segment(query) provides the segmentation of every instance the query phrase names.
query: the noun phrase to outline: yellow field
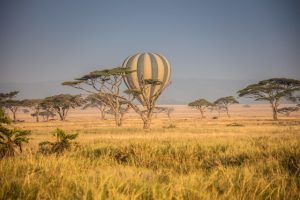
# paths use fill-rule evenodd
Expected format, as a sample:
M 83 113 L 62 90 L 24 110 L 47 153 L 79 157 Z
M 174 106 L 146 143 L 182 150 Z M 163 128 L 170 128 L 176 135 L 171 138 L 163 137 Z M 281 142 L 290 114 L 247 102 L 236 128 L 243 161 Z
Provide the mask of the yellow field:
M 12 126 L 32 130 L 31 141 L 26 146 L 24 153 L 14 158 L 6 158 L 0 161 L 0 199 L 68 199 L 300 199 L 300 113 L 292 113 L 290 117 L 279 116 L 280 120 L 276 122 L 271 120 L 272 115 L 268 105 L 253 105 L 249 109 L 239 105 L 231 107 L 231 119 L 223 113 L 219 119 L 211 119 L 218 114 L 206 112 L 207 117 L 201 121 L 200 113 L 185 106 L 173 106 L 175 110 L 170 119 L 164 114 L 160 114 L 153 119 L 151 131 L 143 131 L 142 122 L 133 112 L 125 116 L 124 126 L 119 128 L 115 127 L 113 119 L 101 120 L 97 111 L 93 109 L 83 111 L 79 110 L 70 111 L 66 122 L 54 121 L 36 123 L 29 115 L 19 113 L 18 118 L 26 121 Z M 79 133 L 77 140 L 80 144 L 80 148 L 66 153 L 62 156 L 45 156 L 36 153 L 39 142 L 53 139 L 50 133 L 57 128 Z

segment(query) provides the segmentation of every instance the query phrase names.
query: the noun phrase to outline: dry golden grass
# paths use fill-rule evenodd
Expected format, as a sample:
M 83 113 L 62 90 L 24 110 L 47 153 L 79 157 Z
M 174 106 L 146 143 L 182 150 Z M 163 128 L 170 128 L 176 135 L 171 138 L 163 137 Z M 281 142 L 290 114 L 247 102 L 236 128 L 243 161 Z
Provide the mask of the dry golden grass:
M 34 119 L 24 114 L 19 114 L 19 118 L 26 121 L 13 125 L 22 128 L 32 130 L 31 142 L 26 147 L 26 152 L 15 158 L 6 158 L 0 161 L 0 198 L 23 199 L 300 199 L 300 113 L 294 113 L 289 117 L 283 117 L 277 122 L 271 121 L 271 113 L 268 105 L 251 105 L 251 108 L 246 108 L 241 105 L 231 107 L 231 118 L 227 118 L 225 114 L 218 119 L 211 119 L 218 114 L 206 112 L 207 117 L 201 121 L 199 112 L 183 106 L 175 106 L 175 111 L 170 119 L 163 114 L 159 114 L 153 121 L 151 131 L 142 130 L 142 121 L 133 113 L 127 114 L 123 127 L 117 128 L 111 118 L 107 120 L 100 120 L 98 110 L 72 110 L 66 122 L 56 121 L 35 123 Z M 44 156 L 36 153 L 39 142 L 52 139 L 50 133 L 56 128 L 61 128 L 67 131 L 80 133 L 77 140 L 82 147 L 75 151 L 68 152 L 62 156 Z

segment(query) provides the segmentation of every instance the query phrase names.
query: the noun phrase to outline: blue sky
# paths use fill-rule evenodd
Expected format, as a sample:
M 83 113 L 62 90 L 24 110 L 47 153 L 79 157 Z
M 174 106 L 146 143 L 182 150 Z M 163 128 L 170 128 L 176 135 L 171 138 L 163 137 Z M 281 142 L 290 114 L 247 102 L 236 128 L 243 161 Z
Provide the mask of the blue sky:
M 58 85 L 65 80 L 69 80 L 82 75 L 92 70 L 120 65 L 126 57 L 137 52 L 159 52 L 166 56 L 172 65 L 172 85 L 166 90 L 165 99 L 188 101 L 199 96 L 210 99 L 215 98 L 219 95 L 234 95 L 238 86 L 242 87 L 249 83 L 259 80 L 275 77 L 287 77 L 300 79 L 300 1 L 258 0 L 246 1 L 240 0 L 184 1 L 168 0 L 162 1 L 130 0 L 126 1 L 58 0 L 40 1 L 2 0 L 0 4 L 0 91 L 6 91 L 14 89 L 21 90 L 21 97 L 40 97 L 62 92 L 75 92 Z M 192 86 L 196 91 L 186 90 Z M 202 83 L 211 83 L 204 87 Z M 224 84 L 228 84 L 223 91 Z M 36 89 L 32 91 L 33 84 Z

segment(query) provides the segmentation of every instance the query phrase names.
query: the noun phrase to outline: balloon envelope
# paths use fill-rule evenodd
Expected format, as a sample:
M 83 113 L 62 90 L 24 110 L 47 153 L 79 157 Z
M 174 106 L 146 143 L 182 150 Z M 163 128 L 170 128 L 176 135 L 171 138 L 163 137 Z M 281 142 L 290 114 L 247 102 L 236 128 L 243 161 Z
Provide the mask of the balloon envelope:
M 145 86 L 144 97 L 140 94 L 137 98 L 144 106 L 145 100 L 150 100 L 160 95 L 164 88 L 168 85 L 170 80 L 171 68 L 169 63 L 167 59 L 163 55 L 155 53 L 139 53 L 128 57 L 124 62 L 122 66 L 125 67 L 129 67 L 130 69 L 136 71 L 129 74 L 127 74 L 124 78 L 126 84 L 129 89 L 134 89 L 141 90 L 143 80 L 153 80 L 161 82 L 161 84 L 148 84 Z

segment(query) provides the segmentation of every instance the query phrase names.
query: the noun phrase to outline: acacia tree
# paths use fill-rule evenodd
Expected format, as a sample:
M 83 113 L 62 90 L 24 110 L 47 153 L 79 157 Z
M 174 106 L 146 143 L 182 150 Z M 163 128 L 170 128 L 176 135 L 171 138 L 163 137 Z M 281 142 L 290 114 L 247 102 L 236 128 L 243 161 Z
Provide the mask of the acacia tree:
M 116 67 L 112 69 L 98 70 L 91 72 L 83 77 L 79 78 L 74 81 L 68 81 L 61 84 L 71 86 L 75 88 L 83 90 L 91 94 L 97 95 L 97 97 L 101 97 L 101 99 L 110 109 L 114 116 L 115 120 L 116 126 L 122 126 L 122 118 L 121 109 L 123 104 L 128 104 L 128 99 L 122 95 L 120 87 L 123 81 L 123 76 L 130 72 L 129 68 Z
M 272 109 L 273 115 L 273 120 L 278 120 L 277 114 L 278 112 L 278 108 L 282 99 L 285 98 L 291 97 L 294 93 L 300 90 L 300 82 L 299 80 L 284 78 L 274 78 L 265 80 L 261 81 L 257 82 L 259 83 L 249 85 L 245 88 L 243 89 L 238 91 L 239 97 L 248 97 L 252 98 L 256 101 L 268 101 L 270 104 Z
M 131 108 L 129 104 L 127 102 L 121 101 L 120 100 L 120 105 L 121 103 L 119 111 L 120 117 L 120 127 L 123 123 L 124 117 L 127 112 L 128 114 L 129 109 Z M 107 114 L 113 115 L 116 113 L 111 109 L 109 109 L 104 112 Z
M 171 114 L 176 110 L 172 107 L 155 107 L 154 111 L 152 111 L 156 114 L 161 113 L 166 113 L 169 119 L 171 116 Z
M 145 98 L 145 92 L 150 86 L 157 85 L 161 84 L 161 81 L 150 79 L 146 79 L 141 78 L 140 83 L 140 89 L 129 89 L 124 91 L 124 93 L 121 93 L 120 87 L 124 80 L 123 77 L 129 73 L 135 72 L 128 67 L 116 67 L 116 68 L 101 70 L 94 71 L 84 76 L 73 81 L 68 81 L 61 84 L 65 85 L 72 86 L 72 87 L 86 91 L 89 93 L 96 94 L 102 97 L 107 105 L 108 105 L 115 116 L 116 125 L 121 127 L 122 121 L 121 106 L 124 105 L 131 108 L 138 114 L 139 114 L 144 123 L 144 129 L 148 129 L 150 127 L 151 119 L 155 106 L 155 102 L 161 92 L 160 91 L 150 98 Z M 142 96 L 145 101 L 143 107 L 139 107 L 133 103 L 138 96 Z
M 201 98 L 202 99 L 199 99 L 189 103 L 189 104 L 187 105 L 191 107 L 199 110 L 201 114 L 201 119 L 205 117 L 204 115 L 205 109 L 212 106 L 213 104 L 205 99 Z
M 149 89 L 162 84 L 163 82 L 159 80 L 155 79 L 145 79 L 142 75 L 139 80 L 139 85 L 140 85 L 139 89 L 129 89 L 125 91 L 129 96 L 130 102 L 134 102 L 132 101 L 138 98 L 138 97 L 143 100 L 142 107 L 139 107 L 132 103 L 130 103 L 130 105 L 137 114 L 139 114 L 144 124 L 143 128 L 145 129 L 149 129 L 150 127 L 152 116 L 155 109 L 155 105 L 156 101 L 162 92 L 163 91 L 163 87 L 160 88 L 157 92 L 152 94 L 148 98 L 147 96 Z
M 16 114 L 19 109 L 19 108 L 23 106 L 23 101 L 10 99 L 4 102 L 4 107 L 11 111 L 11 112 L 13 116 L 13 121 L 16 122 L 17 120 L 17 116 Z
M 171 118 L 171 114 L 176 110 L 172 107 L 167 107 L 167 111 L 166 111 L 168 118 Z
M 220 115 L 221 108 L 222 110 L 223 108 L 226 112 L 228 117 L 230 117 L 229 112 L 229 106 L 233 104 L 238 104 L 239 102 L 232 96 L 228 96 L 226 97 L 222 97 L 216 100 L 213 104 L 217 107 L 219 114 Z
M 20 92 L 16 91 L 12 91 L 14 92 L 6 93 L 1 93 L 0 97 L 1 99 L 1 107 L 3 107 L 11 111 L 13 116 L 13 120 L 14 122 L 18 120 L 17 119 L 16 114 L 20 107 L 23 106 L 23 101 L 13 99 L 15 98 L 15 96 Z
M 5 111 L 4 109 L 4 105 L 5 101 L 15 97 L 18 93 L 17 91 L 13 91 L 15 92 L 5 93 L 0 93 L 0 124 L 5 123 L 10 123 L 11 121 L 9 117 Z
M 89 107 L 94 107 L 98 109 L 100 111 L 101 115 L 101 119 L 104 120 L 105 120 L 105 115 L 108 110 L 109 110 L 109 106 L 105 103 L 105 97 L 104 99 L 101 95 L 95 94 L 89 94 L 85 99 L 86 104 L 85 104 L 83 108 L 85 109 Z
M 51 117 L 53 118 L 55 115 L 54 113 L 55 111 L 52 105 L 53 104 L 52 102 L 52 98 L 45 98 L 41 101 L 40 105 L 42 109 L 42 113 L 41 111 L 40 116 L 42 116 L 44 120 L 48 121 L 50 116 Z
M 82 105 L 83 104 L 83 100 L 82 100 L 80 95 L 61 94 L 53 96 L 52 96 L 45 98 L 45 101 L 50 104 L 51 108 L 53 108 L 54 112 L 55 110 L 59 116 L 61 121 L 63 121 L 66 119 L 69 109 L 78 107 Z
M 23 101 L 24 106 L 28 107 L 34 110 L 34 113 L 32 113 L 32 117 L 33 115 L 36 119 L 36 122 L 39 122 L 39 118 L 40 112 L 42 108 L 41 105 L 42 99 L 26 99 Z

